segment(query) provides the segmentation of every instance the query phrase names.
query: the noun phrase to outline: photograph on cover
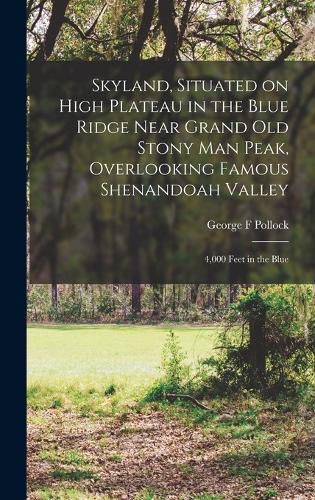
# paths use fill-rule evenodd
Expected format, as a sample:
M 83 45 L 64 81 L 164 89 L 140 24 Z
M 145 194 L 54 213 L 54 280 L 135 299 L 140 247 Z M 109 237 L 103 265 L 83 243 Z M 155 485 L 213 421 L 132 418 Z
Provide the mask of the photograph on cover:
M 27 496 L 29 500 L 218 500 L 249 499 L 310 500 L 315 498 L 315 228 L 315 1 L 223 0 L 28 0 L 27 7 L 28 90 L 27 237 Z

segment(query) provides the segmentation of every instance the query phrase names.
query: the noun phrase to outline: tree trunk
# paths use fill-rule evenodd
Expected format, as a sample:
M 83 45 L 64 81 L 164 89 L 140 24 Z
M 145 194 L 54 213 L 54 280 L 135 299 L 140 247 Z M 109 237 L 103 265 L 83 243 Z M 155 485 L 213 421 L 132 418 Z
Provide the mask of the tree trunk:
M 215 291 L 214 302 L 214 306 L 216 310 L 218 310 L 220 306 L 221 289 L 221 287 L 217 287 Z
M 266 370 L 266 347 L 265 330 L 266 314 L 264 310 L 258 314 L 250 320 L 249 324 L 250 344 L 249 346 L 250 350 L 250 359 L 253 375 L 260 384 L 264 382 L 265 378 Z M 253 381 L 255 386 L 255 378 Z
M 158 4 L 159 6 L 159 17 L 164 35 L 166 40 L 165 45 L 163 56 L 167 61 L 175 61 L 176 59 L 179 39 L 179 34 L 178 23 L 175 9 L 173 0 L 159 0 Z
M 230 304 L 232 304 L 236 301 L 238 289 L 238 285 L 236 284 L 230 284 L 229 289 L 229 300 Z
M 140 314 L 141 312 L 141 288 L 140 284 L 133 284 L 131 285 L 132 289 L 132 312 L 133 316 L 136 316 Z
M 154 284 L 153 287 L 153 315 L 157 317 L 160 316 L 162 308 L 163 302 L 163 285 Z
M 135 41 L 133 47 L 130 57 L 130 61 L 135 61 L 140 59 L 140 55 L 146 40 L 149 34 L 151 26 L 153 19 L 155 7 L 155 0 L 145 0 L 144 3 L 143 13 L 141 22 L 137 36 Z
M 172 312 L 175 313 L 176 311 L 176 284 L 173 284 L 172 287 Z
M 51 299 L 52 307 L 55 309 L 57 309 L 58 303 L 58 285 L 55 283 L 54 282 L 51 286 Z
M 192 304 L 196 304 L 197 299 L 198 295 L 199 284 L 191 284 L 190 292 L 191 298 L 191 302 Z
M 52 11 L 48 27 L 40 50 L 37 55 L 36 60 L 41 61 L 45 61 L 49 58 L 53 51 L 55 46 L 56 41 L 62 26 L 64 22 L 64 18 L 66 10 L 70 0 L 54 0 L 52 3 Z

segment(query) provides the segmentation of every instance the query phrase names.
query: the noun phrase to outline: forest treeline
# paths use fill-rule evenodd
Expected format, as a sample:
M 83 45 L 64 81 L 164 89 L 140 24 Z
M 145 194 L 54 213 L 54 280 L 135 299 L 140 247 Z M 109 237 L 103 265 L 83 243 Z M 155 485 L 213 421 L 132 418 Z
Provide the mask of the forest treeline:
M 151 285 L 145 284 L 97 285 L 81 284 L 36 285 L 29 285 L 28 296 L 28 320 L 32 322 L 47 322 L 51 321 L 70 322 L 100 322 L 137 320 L 138 321 L 179 321 L 200 322 L 219 321 L 223 319 L 230 305 L 249 289 L 251 285 L 228 284 L 230 285 L 182 284 Z
M 136 321 L 143 322 L 166 321 L 208 322 L 215 321 L 225 321 L 229 314 L 231 307 L 254 290 L 268 291 L 281 296 L 286 294 L 288 287 L 293 290 L 294 298 L 297 307 L 301 307 L 303 317 L 303 309 L 304 297 L 307 290 L 309 307 L 314 307 L 314 286 L 308 285 L 273 285 L 207 284 L 113 284 L 100 285 L 82 284 L 65 284 L 45 285 L 33 284 L 28 286 L 28 321 L 33 322 L 121 322 Z

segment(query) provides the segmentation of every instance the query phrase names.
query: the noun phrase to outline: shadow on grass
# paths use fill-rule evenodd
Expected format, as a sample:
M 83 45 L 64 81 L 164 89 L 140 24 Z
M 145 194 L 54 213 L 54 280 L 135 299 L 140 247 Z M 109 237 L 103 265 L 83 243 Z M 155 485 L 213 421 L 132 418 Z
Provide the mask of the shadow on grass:
M 39 329 L 52 330 L 63 332 L 69 331 L 71 332 L 81 330 L 101 330 L 107 327 L 121 329 L 118 327 L 126 327 L 126 325 L 96 324 L 88 324 L 84 325 L 80 324 L 62 324 L 64 323 L 56 325 L 48 324 L 31 324 L 27 326 L 29 330 L 35 329 Z
M 242 451 L 235 453 L 227 453 L 222 456 L 222 462 L 227 468 L 228 473 L 233 476 L 245 476 L 255 478 L 267 476 L 273 470 L 278 471 L 282 469 L 286 469 L 290 462 L 290 458 L 288 452 L 284 450 L 276 450 L 276 451 L 265 449 L 256 450 Z
M 54 479 L 58 479 L 66 481 L 77 481 L 84 480 L 95 479 L 96 475 L 92 470 L 86 469 L 81 469 L 67 470 L 59 468 L 53 470 L 50 474 Z

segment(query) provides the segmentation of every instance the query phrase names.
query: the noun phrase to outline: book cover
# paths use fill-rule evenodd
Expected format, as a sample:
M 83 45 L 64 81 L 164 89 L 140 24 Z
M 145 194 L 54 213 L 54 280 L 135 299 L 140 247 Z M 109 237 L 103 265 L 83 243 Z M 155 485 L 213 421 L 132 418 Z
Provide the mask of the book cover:
M 28 499 L 33 500 L 133 499 L 137 500 L 310 499 L 315 497 L 314 469 L 315 253 L 315 170 L 314 1 L 122 0 L 30 0 L 27 5 L 28 98 L 27 103 L 27 319 Z

